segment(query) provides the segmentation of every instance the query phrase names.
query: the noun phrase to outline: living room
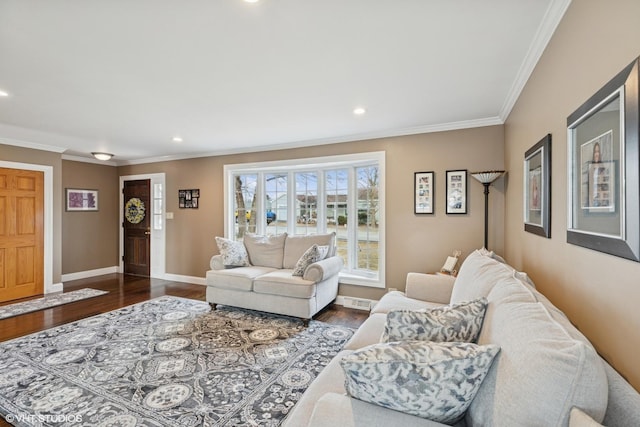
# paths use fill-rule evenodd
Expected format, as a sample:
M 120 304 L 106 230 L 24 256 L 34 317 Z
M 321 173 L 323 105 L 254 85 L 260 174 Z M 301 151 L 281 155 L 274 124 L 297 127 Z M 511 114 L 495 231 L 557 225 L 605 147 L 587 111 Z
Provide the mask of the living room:
M 640 54 L 640 29 L 637 24 L 640 6 L 636 0 L 594 1 L 571 1 L 503 124 L 317 145 L 133 164 L 98 164 L 65 157 L 64 153 L 15 145 L 8 136 L 0 134 L 0 161 L 51 166 L 51 285 L 89 273 L 115 272 L 120 264 L 120 177 L 165 173 L 166 211 L 174 214 L 166 223 L 165 277 L 193 282 L 202 281 L 212 255 L 218 252 L 214 237 L 225 235 L 224 165 L 311 158 L 381 151 L 385 152 L 385 236 L 385 289 L 342 284 L 338 295 L 378 300 L 391 288 L 403 289 L 407 272 L 437 272 L 453 250 L 461 250 L 463 258 L 483 245 L 484 201 L 482 185 L 471 178 L 468 183 L 468 210 L 466 215 L 445 214 L 445 175 L 447 170 L 507 170 L 506 175 L 494 183 L 489 196 L 489 249 L 504 257 L 511 265 L 531 276 L 538 290 L 560 308 L 612 366 L 622 374 L 636 390 L 640 388 L 640 367 L 632 349 L 640 347 L 640 314 L 636 306 L 640 296 L 637 280 L 640 263 L 567 243 L 568 191 L 567 117 Z M 524 153 L 546 135 L 552 134 L 551 238 L 545 238 L 526 232 L 523 223 Z M 435 215 L 414 215 L 414 172 L 435 171 Z M 64 188 L 86 188 L 99 190 L 100 208 L 98 212 L 84 213 L 64 211 Z M 177 191 L 187 188 L 201 189 L 198 209 L 179 209 Z M 469 79 L 473 79 L 473 65 L 469 65 Z

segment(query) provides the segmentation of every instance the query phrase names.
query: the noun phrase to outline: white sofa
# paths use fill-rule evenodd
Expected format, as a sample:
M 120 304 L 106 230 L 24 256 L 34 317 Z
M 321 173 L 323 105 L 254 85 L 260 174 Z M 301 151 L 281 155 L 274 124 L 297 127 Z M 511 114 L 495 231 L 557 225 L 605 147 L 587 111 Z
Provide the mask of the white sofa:
M 312 383 L 284 422 L 285 427 L 311 426 L 315 427 L 438 426 L 442 424 L 354 399 L 345 394 L 345 377 L 339 361 L 353 351 L 379 342 L 386 322 L 386 313 L 393 309 L 423 309 L 486 297 L 488 304 L 477 344 L 496 344 L 501 348 L 464 417 L 455 426 L 597 426 L 601 422 L 608 426 L 640 426 L 640 395 L 598 355 L 590 343 L 557 308 L 535 289 L 524 273 L 519 273 L 491 253 L 481 250 L 468 255 L 456 280 L 446 276 L 408 273 L 405 292 L 390 292 L 383 297 L 341 353 L 337 355 Z
M 336 299 L 337 294 L 339 273 L 343 265 L 342 257 L 335 256 L 335 233 L 299 236 L 291 236 L 284 233 L 277 236 L 245 236 L 244 243 L 249 256 L 250 265 L 236 268 L 226 268 L 220 255 L 214 255 L 210 262 L 211 269 L 206 274 L 206 299 L 214 308 L 218 304 L 227 305 L 308 319 Z M 293 276 L 292 272 L 302 255 L 314 244 L 328 247 L 327 257 L 309 265 L 302 276 Z

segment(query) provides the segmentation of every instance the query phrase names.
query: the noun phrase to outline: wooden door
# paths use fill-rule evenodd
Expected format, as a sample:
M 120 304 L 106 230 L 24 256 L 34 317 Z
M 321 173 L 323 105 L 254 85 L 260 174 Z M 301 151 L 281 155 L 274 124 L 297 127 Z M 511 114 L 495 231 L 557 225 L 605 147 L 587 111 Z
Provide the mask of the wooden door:
M 0 302 L 43 294 L 44 284 L 44 173 L 39 171 L 20 170 L 16 169 L 0 168 Z
M 150 226 L 151 209 L 150 202 L 150 180 L 136 180 L 132 181 L 125 181 L 123 190 L 124 198 L 124 220 L 123 224 L 124 230 L 124 273 L 149 277 L 150 273 L 150 239 L 151 235 Z

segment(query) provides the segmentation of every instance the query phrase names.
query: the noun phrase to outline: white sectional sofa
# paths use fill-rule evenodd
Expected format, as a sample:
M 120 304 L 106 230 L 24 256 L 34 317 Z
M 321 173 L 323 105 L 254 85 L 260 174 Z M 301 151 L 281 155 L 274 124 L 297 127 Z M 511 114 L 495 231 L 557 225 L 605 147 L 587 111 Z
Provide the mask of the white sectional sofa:
M 412 273 L 407 276 L 406 293 L 390 292 L 383 297 L 347 345 L 318 376 L 303 395 L 285 421 L 285 427 L 311 426 L 315 427 L 438 426 L 443 424 L 351 398 L 345 394 L 345 376 L 340 361 L 355 351 L 379 343 L 385 326 L 387 313 L 394 309 L 427 309 L 484 297 L 488 302 L 477 344 L 497 344 L 500 349 L 469 408 L 456 426 L 591 426 L 603 425 L 628 427 L 640 425 L 640 395 L 609 365 L 599 356 L 589 342 L 556 307 L 537 291 L 525 274 L 518 272 L 491 253 L 481 249 L 469 255 L 461 267 L 458 278 Z
M 245 235 L 244 244 L 248 253 L 249 265 L 231 268 L 225 266 L 221 255 L 214 255 L 210 262 L 211 269 L 206 274 L 206 300 L 214 306 L 220 304 L 309 319 L 337 297 L 339 273 L 343 265 L 342 257 L 335 256 L 335 233 L 299 236 L 291 236 L 284 233 L 276 236 L 265 236 Z M 327 257 L 312 263 L 305 268 L 302 276 L 293 276 L 293 271 L 303 254 L 314 245 L 327 246 Z

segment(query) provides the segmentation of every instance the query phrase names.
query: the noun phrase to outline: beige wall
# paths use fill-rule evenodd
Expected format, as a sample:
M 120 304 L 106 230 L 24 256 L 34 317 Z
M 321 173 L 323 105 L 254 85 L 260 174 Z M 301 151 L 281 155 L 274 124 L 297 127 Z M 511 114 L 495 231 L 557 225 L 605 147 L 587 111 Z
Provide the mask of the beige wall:
M 30 149 L 7 145 L 0 144 L 0 160 L 11 162 L 51 166 L 53 170 L 53 237 L 52 278 L 53 284 L 61 283 L 61 264 L 62 260 L 61 251 L 61 210 L 63 207 L 62 203 L 61 180 L 61 156 L 59 153 Z
M 223 165 L 228 164 L 313 157 L 373 151 L 386 151 L 386 239 L 386 286 L 403 289 L 406 274 L 410 271 L 438 271 L 446 256 L 456 249 L 462 250 L 464 255 L 483 244 L 484 198 L 482 185 L 469 177 L 469 206 L 467 215 L 445 215 L 445 171 L 455 169 L 481 170 L 502 168 L 504 164 L 503 126 L 490 126 L 481 128 L 361 141 L 304 148 L 261 152 L 119 167 L 119 176 L 166 172 L 167 199 L 167 212 L 174 212 L 174 220 L 167 220 L 167 273 L 204 277 L 211 255 L 217 253 L 214 236 L 223 234 Z M 435 215 L 413 215 L 413 173 L 418 171 L 435 171 Z M 504 246 L 504 178 L 490 192 L 490 248 L 502 254 Z M 199 188 L 201 192 L 200 209 L 177 209 L 177 191 L 183 188 Z M 383 294 L 383 290 L 354 286 L 341 285 L 340 294 L 377 299 Z
M 506 198 L 506 257 L 509 262 L 529 273 L 541 291 L 566 313 L 596 347 L 636 388 L 640 390 L 640 367 L 635 349 L 640 348 L 640 281 L 640 264 L 566 243 L 567 209 L 567 147 L 566 118 L 595 92 L 640 54 L 640 2 L 636 0 L 583 0 L 572 2 L 505 125 L 506 165 L 510 175 Z M 523 231 L 522 196 L 523 157 L 526 150 L 550 131 L 552 139 L 552 239 L 545 239 Z
M 62 206 L 62 274 L 66 274 L 116 266 L 120 264 L 118 259 L 119 253 L 119 184 L 117 168 L 111 166 L 65 160 L 62 160 L 62 193 L 64 198 L 65 188 L 88 189 L 98 190 L 98 211 L 82 212 L 75 211 L 67 212 Z

